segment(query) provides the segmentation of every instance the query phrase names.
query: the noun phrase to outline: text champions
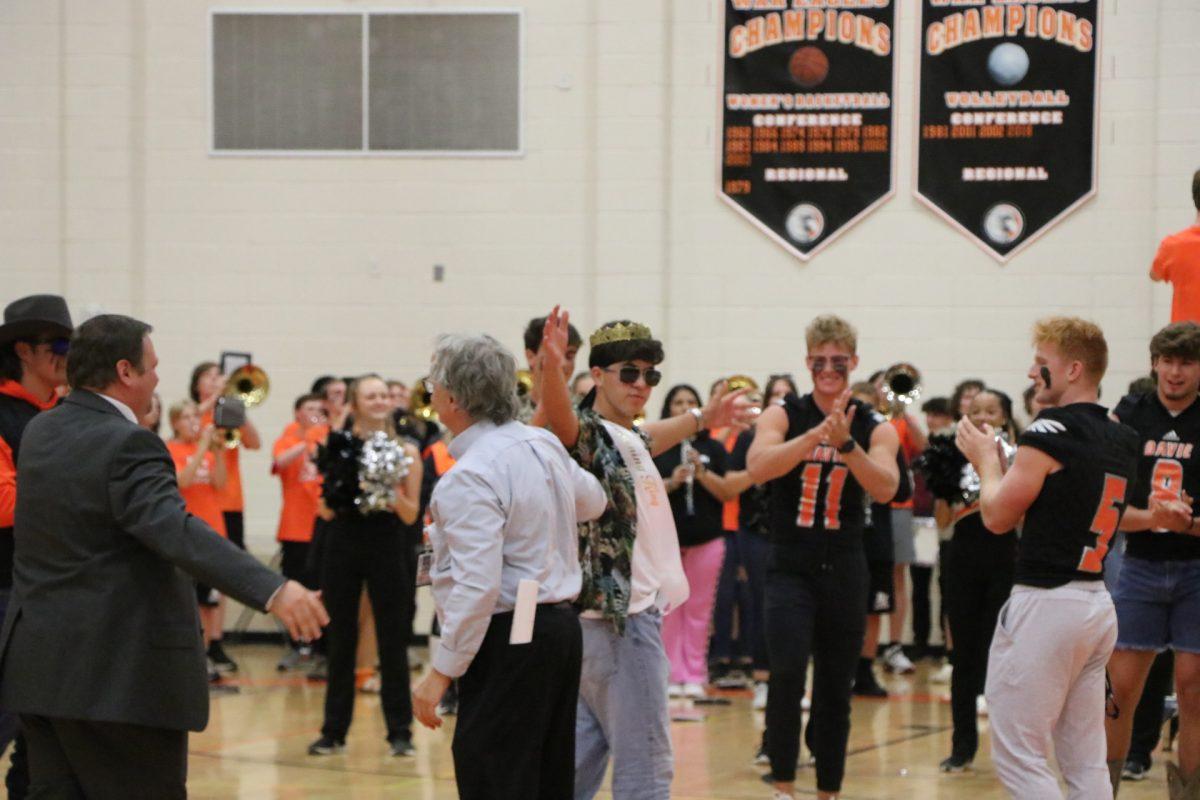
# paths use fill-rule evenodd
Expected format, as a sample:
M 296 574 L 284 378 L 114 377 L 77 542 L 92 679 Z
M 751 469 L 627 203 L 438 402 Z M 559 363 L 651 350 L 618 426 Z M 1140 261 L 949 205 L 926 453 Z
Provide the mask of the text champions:
M 748 19 L 744 24 L 737 25 L 729 30 L 728 57 L 740 58 L 766 47 L 791 42 L 816 41 L 821 39 L 859 47 L 881 56 L 889 56 L 892 46 L 892 32 L 890 26 L 866 15 L 844 10 L 808 8 L 786 10 L 768 13 Z M 891 0 L 871 0 L 869 6 L 876 8 L 886 8 Z M 755 5 L 750 1 L 732 0 L 734 7 Z M 857 2 L 856 7 L 864 7 L 869 3 Z M 829 5 L 848 5 L 852 4 L 828 2 Z M 811 0 L 804 5 L 816 5 Z
M 1094 28 L 1092 22 L 1068 11 L 1028 4 L 1001 3 L 993 0 L 993 5 L 953 13 L 927 26 L 925 38 L 925 50 L 934 57 L 947 50 L 969 43 L 991 38 L 1010 38 L 1020 36 L 1050 40 L 1086 53 L 1094 48 Z

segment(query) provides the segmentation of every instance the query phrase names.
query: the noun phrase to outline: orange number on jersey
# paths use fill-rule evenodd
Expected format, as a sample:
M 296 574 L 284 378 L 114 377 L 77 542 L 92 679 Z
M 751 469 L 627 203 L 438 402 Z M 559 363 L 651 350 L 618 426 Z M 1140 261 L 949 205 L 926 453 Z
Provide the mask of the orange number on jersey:
M 816 506 L 821 484 L 822 465 L 818 463 L 811 463 L 806 465 L 802 473 L 799 511 L 796 523 L 798 527 L 813 527 L 816 516 Z M 841 498 L 848 472 L 848 467 L 837 465 L 831 469 L 826 487 L 824 518 L 824 526 L 826 530 L 840 530 L 840 518 Z
M 821 465 L 817 463 L 811 463 L 806 465 L 802 473 L 799 511 L 796 523 L 798 527 L 810 527 L 814 526 L 817 499 L 821 475 Z
M 1078 570 L 1093 573 L 1101 573 L 1103 564 L 1103 560 L 1109 548 L 1109 542 L 1115 533 L 1120 520 L 1121 511 L 1117 506 L 1124 502 L 1127 483 L 1127 479 L 1106 473 L 1103 494 L 1090 529 L 1098 537 L 1095 547 L 1085 547 L 1078 566 Z
M 1151 496 L 1166 499 L 1177 499 L 1181 497 L 1184 472 L 1182 464 L 1174 459 L 1161 458 L 1156 461 L 1151 480 Z

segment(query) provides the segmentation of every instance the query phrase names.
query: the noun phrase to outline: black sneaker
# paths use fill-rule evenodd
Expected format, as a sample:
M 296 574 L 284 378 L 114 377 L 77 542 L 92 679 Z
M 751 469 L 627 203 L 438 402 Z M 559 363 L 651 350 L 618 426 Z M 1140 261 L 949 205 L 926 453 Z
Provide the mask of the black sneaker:
M 1149 766 L 1134 760 L 1126 760 L 1121 774 L 1122 780 L 1135 781 L 1142 781 L 1148 776 Z
M 344 752 L 346 743 L 342 740 L 336 740 L 328 736 L 323 735 L 311 744 L 308 749 L 308 754 L 315 756 L 339 754 Z
M 390 755 L 394 757 L 406 757 L 415 755 L 415 749 L 410 738 L 406 737 L 397 737 L 389 741 L 390 751 Z
M 323 656 L 317 656 L 314 660 L 310 669 L 306 677 L 307 680 L 316 682 L 327 681 L 328 677 L 328 666 L 327 659 Z
M 952 755 L 941 762 L 939 766 L 940 771 L 946 773 L 959 773 L 971 767 L 973 759 L 951 754 Z
M 208 656 L 214 664 L 217 670 L 223 673 L 230 673 L 238 671 L 238 664 L 232 659 L 228 655 L 223 649 L 221 641 L 217 640 L 210 643 L 208 650 Z
M 860 669 L 854 683 L 852 691 L 853 695 L 862 697 L 877 698 L 888 698 L 888 691 L 878 683 L 872 670 L 869 665 L 864 669 Z

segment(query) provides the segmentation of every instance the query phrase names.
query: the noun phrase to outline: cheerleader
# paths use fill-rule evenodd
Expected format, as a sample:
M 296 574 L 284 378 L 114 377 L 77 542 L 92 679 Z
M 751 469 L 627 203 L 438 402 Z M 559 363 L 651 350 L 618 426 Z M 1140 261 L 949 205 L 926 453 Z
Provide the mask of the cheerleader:
M 418 450 L 410 443 L 401 443 L 396 435 L 388 386 L 377 374 L 358 378 L 348 390 L 348 409 L 353 421 L 346 430 L 332 430 L 316 461 L 323 478 L 322 513 L 327 520 L 320 588 L 331 620 L 328 629 L 328 674 L 324 722 L 320 738 L 309 746 L 309 755 L 327 755 L 343 751 L 352 716 L 355 691 L 355 656 L 358 639 L 360 597 L 364 583 L 373 608 L 382 679 L 381 698 L 391 756 L 413 755 L 411 735 L 412 714 L 407 653 L 412 617 L 403 526 L 413 524 L 418 516 L 422 470 Z
M 1015 530 L 998 535 L 986 530 L 979 510 L 979 477 L 955 446 L 953 436 L 934 435 L 924 462 L 929 487 L 938 499 L 935 506 L 940 526 L 953 521 L 953 533 L 944 561 L 946 594 L 943 600 L 954 645 L 954 667 L 951 678 L 951 700 L 953 725 L 952 752 L 940 765 L 942 772 L 960 772 L 970 766 L 978 749 L 977 698 L 983 693 L 990 645 L 1000 610 L 1009 596 L 1014 581 L 1017 541 Z M 1011 399 L 1004 393 L 990 388 L 978 392 L 967 405 L 967 416 L 976 427 L 987 423 L 999 432 L 1006 455 L 1012 453 L 1017 432 L 1013 420 Z

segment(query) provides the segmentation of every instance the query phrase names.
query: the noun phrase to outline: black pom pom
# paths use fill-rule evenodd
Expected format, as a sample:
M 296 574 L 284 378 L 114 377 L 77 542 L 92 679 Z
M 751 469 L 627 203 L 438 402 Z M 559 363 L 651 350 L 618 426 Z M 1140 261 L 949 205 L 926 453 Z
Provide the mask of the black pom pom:
M 956 446 L 953 434 L 939 434 L 930 437 L 928 447 L 917 460 L 914 466 L 920 471 L 924 478 L 927 487 L 936 498 L 949 502 L 962 502 L 963 494 L 960 483 L 967 460 Z

